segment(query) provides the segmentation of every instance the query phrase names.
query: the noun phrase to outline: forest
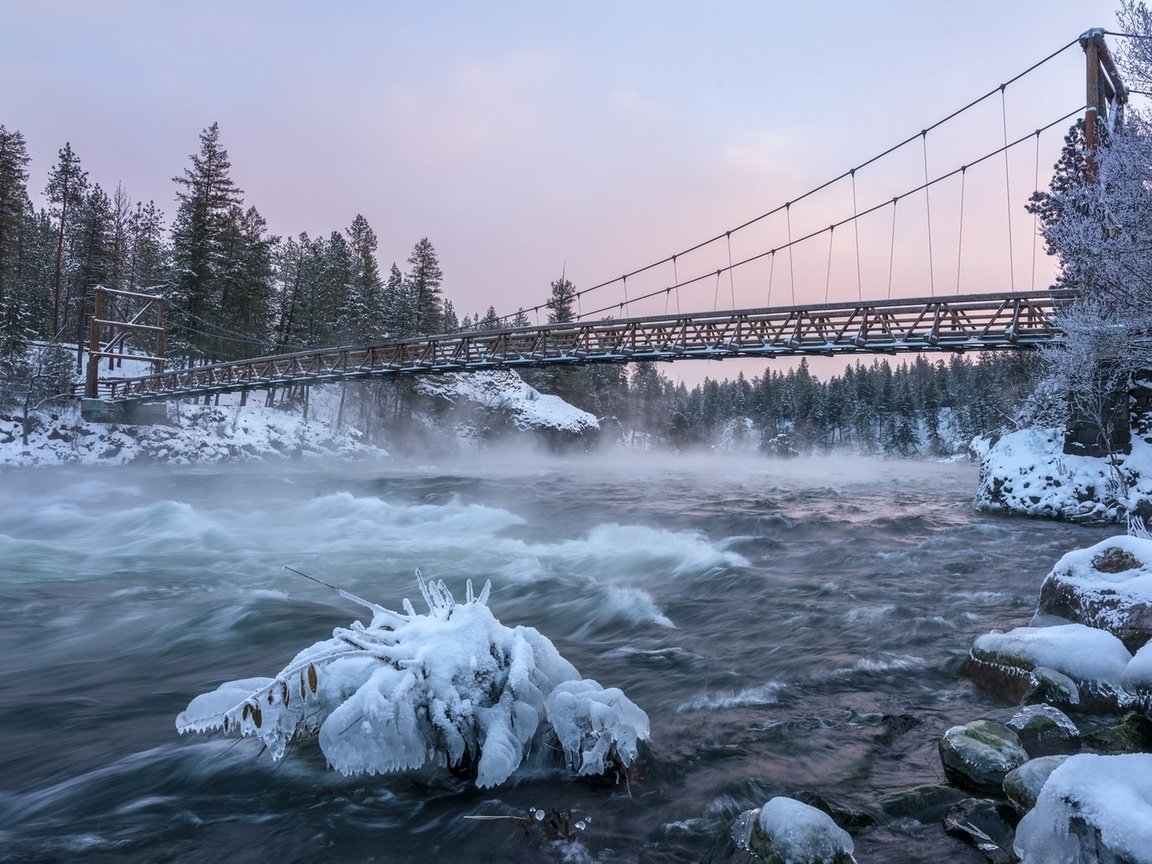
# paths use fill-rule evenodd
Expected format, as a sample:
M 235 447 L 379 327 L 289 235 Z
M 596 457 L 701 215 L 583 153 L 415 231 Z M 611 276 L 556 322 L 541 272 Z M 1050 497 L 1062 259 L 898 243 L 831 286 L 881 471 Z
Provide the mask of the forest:
M 81 362 L 96 286 L 160 294 L 166 301 L 166 361 L 173 367 L 421 334 L 529 323 L 522 309 L 500 316 L 494 307 L 460 316 L 444 293 L 445 279 L 434 244 L 426 237 L 416 240 L 403 270 L 393 261 L 385 274 L 377 257 L 378 237 L 363 214 L 324 236 L 275 237 L 235 180 L 217 123 L 202 131 L 197 149 L 173 180 L 175 211 L 170 220 L 154 201 L 133 201 L 121 183 L 107 189 L 89 178 L 77 153 L 65 142 L 48 174 L 39 209 L 31 201 L 28 147 L 21 132 L 0 125 L 0 407 L 51 408 L 68 403 Z M 642 446 L 703 447 L 755 447 L 779 455 L 843 448 L 854 452 L 928 456 L 957 453 L 970 438 L 1012 425 L 1040 373 L 1036 357 L 1014 353 L 1006 356 L 880 359 L 857 362 L 824 381 L 817 378 L 805 362 L 784 371 L 768 366 L 760 376 L 705 381 L 690 387 L 673 381 L 655 364 L 527 370 L 522 377 L 539 391 L 556 394 L 597 416 L 608 439 Z M 361 382 L 348 390 L 372 436 L 385 444 L 420 405 L 410 381 Z M 575 286 L 562 276 L 550 284 L 549 322 L 572 320 Z

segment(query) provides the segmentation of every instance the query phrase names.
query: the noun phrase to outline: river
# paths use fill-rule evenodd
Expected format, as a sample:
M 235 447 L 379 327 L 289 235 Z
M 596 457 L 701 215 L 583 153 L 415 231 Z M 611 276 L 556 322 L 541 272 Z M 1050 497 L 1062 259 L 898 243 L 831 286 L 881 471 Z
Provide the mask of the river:
M 17 861 L 170 862 L 698 861 L 734 816 L 778 794 L 815 793 L 843 808 L 874 811 L 877 799 L 897 788 L 942 781 L 936 741 L 951 724 L 1007 714 L 961 678 L 960 665 L 974 636 L 1027 623 L 1044 576 L 1061 553 L 1106 537 L 1109 529 L 980 515 L 970 509 L 978 473 L 972 465 L 889 461 L 648 456 L 558 459 L 490 453 L 439 465 L 303 462 L 271 467 L 44 469 L 0 474 L 0 669 L 0 859 Z M 465 579 L 493 581 L 490 606 L 502 623 L 539 628 L 585 676 L 624 690 L 651 717 L 651 744 L 627 788 L 599 788 L 554 772 L 484 792 L 445 774 L 345 778 L 329 769 L 314 742 L 275 765 L 255 742 L 176 734 L 174 719 L 192 697 L 226 680 L 276 673 L 296 652 L 360 616 L 360 610 L 326 589 L 284 570 L 286 564 L 396 610 L 408 596 L 420 607 L 415 568 L 463 596 Z M 936 825 L 900 822 L 857 833 L 859 862 L 983 861 Z M 555 841 L 517 819 L 470 820 L 465 815 L 524 815 L 531 806 L 591 819 L 573 842 Z

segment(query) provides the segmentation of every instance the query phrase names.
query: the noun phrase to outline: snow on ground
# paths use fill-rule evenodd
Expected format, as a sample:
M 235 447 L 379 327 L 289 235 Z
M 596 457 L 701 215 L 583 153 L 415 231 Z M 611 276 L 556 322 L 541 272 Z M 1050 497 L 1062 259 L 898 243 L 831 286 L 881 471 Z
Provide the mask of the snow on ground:
M 1030 428 L 1006 434 L 987 450 L 981 461 L 981 480 L 975 502 L 977 509 L 1068 519 L 1117 519 L 1127 510 L 1135 510 L 1141 500 L 1152 499 L 1152 445 L 1138 437 L 1133 438 L 1131 454 L 1117 456 L 1117 466 L 1124 476 L 1128 489 L 1119 485 L 1116 471 L 1106 459 L 1063 454 L 1063 430 Z
M 82 419 L 75 407 L 38 418 L 27 445 L 22 442 L 22 425 L 19 417 L 0 417 L 0 465 L 19 466 L 66 464 L 124 464 L 149 461 L 165 461 L 175 465 L 213 463 L 230 460 L 251 461 L 263 459 L 328 454 L 346 456 L 387 455 L 384 451 L 361 444 L 359 432 L 351 427 L 338 429 L 324 420 L 303 420 L 299 412 L 251 404 L 244 406 L 173 406 L 169 408 L 170 425 L 131 425 L 91 423 Z

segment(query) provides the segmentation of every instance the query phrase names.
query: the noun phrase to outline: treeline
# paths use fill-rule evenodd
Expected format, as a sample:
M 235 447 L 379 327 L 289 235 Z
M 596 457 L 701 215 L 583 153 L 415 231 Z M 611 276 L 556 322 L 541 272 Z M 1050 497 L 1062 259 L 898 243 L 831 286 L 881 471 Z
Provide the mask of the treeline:
M 974 361 L 958 355 L 932 360 L 921 354 L 893 366 L 886 357 L 853 364 L 827 380 L 816 379 L 805 360 L 785 372 L 772 369 L 750 379 L 741 374 L 730 380 L 707 380 L 691 388 L 669 381 L 656 364 L 634 364 L 627 373 L 623 367 L 560 370 L 539 382 L 540 371 L 524 376 L 601 417 L 603 425 L 623 437 L 625 444 L 639 440 L 644 446 L 744 448 L 785 455 L 843 449 L 861 453 L 936 456 L 963 452 L 971 438 L 1010 427 L 1033 391 L 1041 368 L 1037 355 L 1012 352 L 998 355 L 984 354 Z
M 155 202 L 133 201 L 121 184 L 110 191 L 90 178 L 69 143 L 61 149 L 43 190 L 44 207 L 34 207 L 29 192 L 29 158 L 23 134 L 0 125 L 0 380 L 10 388 L 31 373 L 26 361 L 32 343 L 85 345 L 95 286 L 160 294 L 166 299 L 167 354 L 172 365 L 212 362 L 276 352 L 455 329 L 460 324 L 450 302 L 442 297 L 443 275 L 435 248 L 426 237 L 416 242 L 403 272 L 394 262 L 385 278 L 377 262 L 377 237 L 364 215 L 356 215 L 348 227 L 319 237 L 270 235 L 264 218 L 232 178 L 229 158 L 215 123 L 201 133 L 198 150 L 174 182 L 175 213 L 169 226 Z

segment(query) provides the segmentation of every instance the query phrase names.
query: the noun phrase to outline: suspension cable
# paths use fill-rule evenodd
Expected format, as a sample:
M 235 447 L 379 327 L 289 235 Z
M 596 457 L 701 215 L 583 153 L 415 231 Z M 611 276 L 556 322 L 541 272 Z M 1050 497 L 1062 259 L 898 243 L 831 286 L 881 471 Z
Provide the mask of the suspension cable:
M 1038 211 L 1033 207 L 1032 258 L 1030 290 L 1035 290 L 1036 278 L 1037 244 L 1038 236 Z M 1040 143 L 1041 133 L 1039 129 L 1035 133 L 1036 148 L 1035 146 L 1034 196 L 1039 194 L 1039 177 Z
M 738 268 L 773 255 L 778 252 L 807 241 L 829 230 L 825 227 L 791 240 L 789 244 L 758 253 L 734 262 L 732 268 Z M 870 215 L 900 199 L 918 193 L 925 187 L 921 184 L 891 199 L 886 200 L 862 211 L 855 217 L 848 217 L 833 224 L 837 227 L 847 224 L 854 218 L 863 218 Z M 970 168 L 983 163 L 1032 138 L 1035 133 L 1031 132 L 1025 136 L 993 150 L 967 164 L 964 168 Z M 1041 127 L 1041 132 L 1046 131 L 1085 111 L 1085 105 L 1079 105 L 1073 110 Z M 961 169 L 957 168 L 930 180 L 929 185 L 938 184 L 961 173 Z M 590 317 L 625 305 L 621 303 L 605 306 L 587 313 Z M 631 299 L 631 302 L 638 302 L 655 296 L 666 290 L 662 288 Z M 712 270 L 707 273 L 684 281 L 683 285 L 689 285 L 712 276 Z
M 676 254 L 681 256 L 698 250 L 774 215 L 794 204 L 813 196 L 841 180 L 851 176 L 853 172 L 869 166 L 908 145 L 927 132 L 932 131 L 985 101 L 1052 60 L 1070 48 L 1080 43 L 1078 36 L 998 86 L 930 125 L 850 169 L 811 189 L 787 202 L 748 220 L 725 232 L 686 248 Z M 671 255 L 628 272 L 625 276 L 635 276 L 669 262 Z M 584 291 L 591 292 L 616 283 L 625 277 L 617 277 L 594 285 Z
M 887 298 L 891 300 L 894 268 L 894 258 L 895 238 L 897 207 L 899 195 L 891 200 L 892 208 L 892 218 L 890 246 L 890 254 Z
M 793 248 L 793 242 L 791 228 L 790 211 L 791 201 L 785 205 L 785 209 L 787 220 L 787 232 L 789 261 L 790 281 L 791 288 L 792 304 L 795 305 L 795 290 L 794 271 Z
M 835 224 L 829 226 L 829 235 L 828 252 L 826 268 L 826 281 L 824 302 L 827 303 L 829 299 L 830 281 L 834 232 Z
M 733 273 L 732 260 L 731 232 L 726 232 L 728 259 L 728 273 L 729 277 L 732 308 L 735 309 L 734 277 Z

